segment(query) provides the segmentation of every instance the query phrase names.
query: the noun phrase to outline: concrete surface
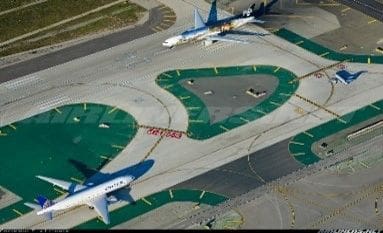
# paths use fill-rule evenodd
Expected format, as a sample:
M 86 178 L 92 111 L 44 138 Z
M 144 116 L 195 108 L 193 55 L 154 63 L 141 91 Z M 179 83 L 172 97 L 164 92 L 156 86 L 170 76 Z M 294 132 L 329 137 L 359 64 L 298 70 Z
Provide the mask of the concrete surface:
M 280 66 L 301 76 L 335 63 L 308 52 L 273 35 L 264 38 L 252 37 L 249 45 L 217 43 L 209 47 L 204 47 L 200 44 L 189 45 L 170 50 L 161 47 L 161 43 L 167 38 L 193 26 L 192 13 L 196 5 L 205 17 L 210 6 L 204 1 L 184 1 L 160 0 L 173 9 L 177 15 L 177 22 L 169 30 L 160 32 L 105 50 L 4 83 L 0 85 L 0 125 L 5 125 L 52 108 L 65 104 L 79 102 L 91 102 L 107 104 L 118 107 L 132 114 L 140 124 L 183 130 L 187 129 L 188 117 L 184 108 L 176 98 L 157 86 L 154 81 L 157 75 L 166 70 L 192 68 L 198 67 L 261 64 Z M 156 162 L 151 171 L 134 183 L 131 194 L 133 198 L 137 199 L 170 187 L 286 139 L 298 133 L 334 118 L 333 114 L 318 108 L 301 99 L 293 97 L 288 103 L 258 120 L 211 139 L 203 141 L 196 141 L 184 137 L 180 140 L 166 138 L 157 143 L 158 138 L 146 134 L 146 130 L 140 129 L 127 148 L 104 168 L 103 172 L 112 171 L 128 166 L 146 158 L 153 158 Z M 368 66 L 370 72 L 349 86 L 336 85 L 335 91 L 327 79 L 306 78 L 302 80 L 297 93 L 325 107 L 338 114 L 342 115 L 383 98 L 382 65 L 372 64 Z M 52 221 L 46 222 L 32 212 L 0 226 L 0 228 L 70 228 L 89 219 L 96 217 L 96 213 L 85 207 L 79 207 L 67 211 L 59 212 Z M 267 32 L 256 26 L 249 26 L 244 28 L 251 31 Z M 354 69 L 365 67 L 365 64 L 346 64 Z M 112 210 L 127 203 L 120 203 L 108 207 Z M 302 114 L 295 112 L 297 106 L 305 110 Z

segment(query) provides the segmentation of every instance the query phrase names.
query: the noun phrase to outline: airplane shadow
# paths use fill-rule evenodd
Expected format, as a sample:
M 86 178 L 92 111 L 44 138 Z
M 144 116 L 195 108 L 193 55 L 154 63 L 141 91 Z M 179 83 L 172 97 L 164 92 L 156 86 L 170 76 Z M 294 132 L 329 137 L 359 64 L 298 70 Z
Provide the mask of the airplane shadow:
M 82 185 L 92 187 L 118 177 L 126 175 L 130 175 L 135 177 L 135 180 L 142 176 L 150 170 L 154 164 L 154 160 L 150 159 L 143 161 L 128 167 L 122 169 L 112 173 L 104 173 L 88 167 L 87 165 L 80 161 L 73 159 L 69 159 L 68 162 L 76 168 L 80 172 L 85 176 L 86 180 Z M 131 188 L 129 185 L 128 187 L 115 191 L 112 195 L 118 199 L 116 200 L 122 200 L 127 201 L 130 203 L 135 204 L 135 200 L 131 197 L 130 192 Z M 102 168 L 106 163 L 101 164 L 98 169 Z M 114 202 L 113 200 L 109 202 Z

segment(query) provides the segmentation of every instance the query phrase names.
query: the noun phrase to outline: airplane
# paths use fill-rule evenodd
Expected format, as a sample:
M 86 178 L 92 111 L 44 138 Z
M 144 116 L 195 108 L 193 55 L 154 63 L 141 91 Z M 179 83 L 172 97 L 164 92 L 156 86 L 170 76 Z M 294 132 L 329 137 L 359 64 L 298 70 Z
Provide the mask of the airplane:
M 251 35 L 262 36 L 269 35 L 266 33 L 262 33 L 238 31 L 232 30 L 238 28 L 248 23 L 265 23 L 257 18 L 270 12 L 271 6 L 275 4 L 278 0 L 273 0 L 265 6 L 264 2 L 262 2 L 258 10 L 255 9 L 255 4 L 253 4 L 246 10 L 245 10 L 240 14 L 219 20 L 218 20 L 216 0 L 214 0 L 212 3 L 208 18 L 205 24 L 197 9 L 194 10 L 195 27 L 185 31 L 179 35 L 171 37 L 165 40 L 162 45 L 165 47 L 172 48 L 177 45 L 197 41 L 203 40 L 205 46 L 211 45 L 213 42 L 218 41 L 241 43 L 246 44 L 250 42 L 226 36 L 228 34 Z
M 26 202 L 25 205 L 33 209 L 37 210 L 37 215 L 42 215 L 51 220 L 53 216 L 53 212 L 70 208 L 82 205 L 88 205 L 90 208 L 95 210 L 102 219 L 105 224 L 109 224 L 110 220 L 109 216 L 108 205 L 123 200 L 134 201 L 128 193 L 130 190 L 130 184 L 139 177 L 141 176 L 153 166 L 155 160 L 146 160 L 132 166 L 111 174 L 98 172 L 91 177 L 82 184 L 78 184 L 39 175 L 35 177 L 47 182 L 48 182 L 65 190 L 70 194 L 63 199 L 57 202 L 52 201 L 43 196 L 39 195 L 37 199 L 38 204 Z
M 331 79 L 332 82 L 336 83 L 340 82 L 346 85 L 347 85 L 359 78 L 360 75 L 367 72 L 368 71 L 363 70 L 355 73 L 353 74 L 345 70 L 341 70 L 337 72 L 336 72 L 335 76 L 336 77 Z

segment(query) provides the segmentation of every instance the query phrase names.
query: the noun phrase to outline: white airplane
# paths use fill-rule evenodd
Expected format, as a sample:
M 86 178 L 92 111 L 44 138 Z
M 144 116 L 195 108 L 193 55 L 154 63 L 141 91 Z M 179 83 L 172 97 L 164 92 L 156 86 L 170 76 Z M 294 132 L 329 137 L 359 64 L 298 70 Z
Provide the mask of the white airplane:
M 194 28 L 185 31 L 179 35 L 171 37 L 164 41 L 162 45 L 165 47 L 171 48 L 177 45 L 195 41 L 203 40 L 205 45 L 206 46 L 211 44 L 215 41 L 220 41 L 246 44 L 250 42 L 234 38 L 229 37 L 225 34 L 235 34 L 264 36 L 269 34 L 263 33 L 236 31 L 233 30 L 249 23 L 265 23 L 257 18 L 260 17 L 270 12 L 271 6 L 279 0 L 274 0 L 265 6 L 262 2 L 259 9 L 255 9 L 255 4 L 251 5 L 248 9 L 237 15 L 218 20 L 217 15 L 216 0 L 213 0 L 206 24 L 196 8 L 194 12 L 195 24 Z
M 139 176 L 143 174 L 141 170 L 135 170 L 141 173 L 134 174 L 136 177 L 131 174 L 127 174 L 119 175 L 123 173 L 127 173 L 122 170 L 113 174 L 109 174 L 99 173 L 95 175 L 103 180 L 107 178 L 112 178 L 97 184 L 93 183 L 94 178 L 88 179 L 92 182 L 85 182 L 85 185 L 77 184 L 65 181 L 42 176 L 36 176 L 40 179 L 53 184 L 69 192 L 69 195 L 62 200 L 55 203 L 52 201 L 40 195 L 37 198 L 39 205 L 32 203 L 23 203 L 29 207 L 38 210 L 37 215 L 42 215 L 51 220 L 54 211 L 62 210 L 81 205 L 86 205 L 95 210 L 102 219 L 105 224 L 110 224 L 108 205 L 109 203 L 113 203 L 122 200 L 121 195 L 119 192 L 122 188 L 126 187 Z M 153 160 L 148 160 L 141 163 L 145 166 L 145 172 L 154 164 Z

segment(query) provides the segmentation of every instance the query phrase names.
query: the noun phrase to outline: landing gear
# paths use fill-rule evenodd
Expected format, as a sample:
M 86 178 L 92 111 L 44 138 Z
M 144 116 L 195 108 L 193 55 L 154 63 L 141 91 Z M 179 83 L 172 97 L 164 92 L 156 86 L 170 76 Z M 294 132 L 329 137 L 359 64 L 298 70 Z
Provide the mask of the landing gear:
M 93 206 L 89 206 L 89 209 L 93 210 L 95 208 Z

